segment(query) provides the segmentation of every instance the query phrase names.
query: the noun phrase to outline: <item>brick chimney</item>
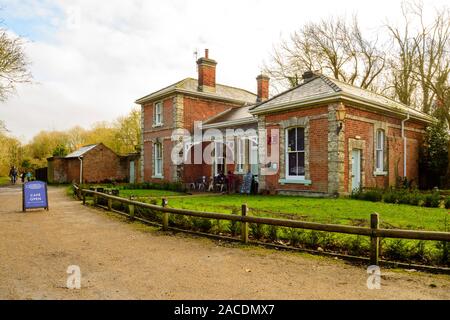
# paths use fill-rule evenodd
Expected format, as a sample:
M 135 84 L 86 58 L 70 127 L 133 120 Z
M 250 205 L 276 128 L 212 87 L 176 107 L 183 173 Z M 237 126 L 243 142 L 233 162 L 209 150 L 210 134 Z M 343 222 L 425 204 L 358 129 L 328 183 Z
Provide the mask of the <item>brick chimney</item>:
M 261 74 L 256 78 L 257 82 L 257 102 L 262 102 L 267 100 L 269 96 L 269 83 L 270 79 L 268 76 Z
M 197 60 L 198 70 L 198 90 L 204 92 L 215 92 L 216 88 L 216 67 L 217 63 L 215 60 L 209 59 L 209 50 L 205 48 L 205 56 Z
M 320 76 L 321 75 L 320 71 L 313 71 L 309 70 L 305 72 L 304 72 L 302 76 L 304 83 L 306 83 Z

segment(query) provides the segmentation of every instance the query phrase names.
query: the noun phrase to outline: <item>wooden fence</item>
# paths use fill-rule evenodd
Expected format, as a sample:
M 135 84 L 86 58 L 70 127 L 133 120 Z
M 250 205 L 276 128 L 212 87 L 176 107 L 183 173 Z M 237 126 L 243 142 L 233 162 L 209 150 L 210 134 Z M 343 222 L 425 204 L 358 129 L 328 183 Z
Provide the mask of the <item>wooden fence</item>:
M 248 215 L 248 208 L 246 204 L 241 205 L 241 215 L 236 215 L 197 211 L 171 208 L 167 207 L 167 199 L 163 198 L 161 206 L 144 203 L 115 196 L 91 190 L 81 189 L 76 185 L 72 185 L 78 198 L 83 200 L 84 205 L 86 202 L 86 195 L 91 195 L 94 199 L 94 205 L 98 205 L 98 198 L 106 199 L 108 204 L 108 210 L 112 211 L 112 202 L 116 201 L 120 203 L 128 205 L 129 218 L 134 218 L 135 207 L 148 208 L 163 213 L 162 224 L 163 230 L 169 230 L 169 214 L 184 215 L 211 219 L 235 221 L 241 222 L 241 241 L 248 244 L 249 238 L 249 223 L 253 223 L 284 227 L 306 229 L 311 230 L 367 236 L 370 237 L 370 263 L 373 265 L 379 265 L 379 260 L 380 238 L 397 238 L 417 240 L 445 241 L 450 242 L 450 232 L 423 231 L 379 228 L 379 213 L 372 213 L 370 217 L 370 228 L 344 225 L 328 224 L 292 220 L 257 217 Z

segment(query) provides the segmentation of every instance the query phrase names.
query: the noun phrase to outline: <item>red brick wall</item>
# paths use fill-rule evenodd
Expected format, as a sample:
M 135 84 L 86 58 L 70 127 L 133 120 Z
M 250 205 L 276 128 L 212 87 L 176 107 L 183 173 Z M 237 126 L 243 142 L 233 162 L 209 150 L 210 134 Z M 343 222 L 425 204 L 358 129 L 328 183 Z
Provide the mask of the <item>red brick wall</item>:
M 127 169 L 126 158 L 120 157 L 111 150 L 103 145 L 99 145 L 83 155 L 83 180 L 86 182 L 101 182 L 107 180 L 112 180 L 121 181 L 127 179 L 128 174 Z
M 258 101 L 264 101 L 268 99 L 269 95 L 269 78 L 264 76 L 258 76 L 257 79 L 257 91 Z
M 173 142 L 169 139 L 161 139 L 163 146 L 163 179 L 159 178 L 153 178 L 154 174 L 153 161 L 153 143 L 149 141 L 144 143 L 144 151 L 145 155 L 144 162 L 144 182 L 153 182 L 155 183 L 165 181 L 172 181 L 174 177 L 173 176 L 171 170 L 172 165 L 171 154 L 173 146 Z M 157 135 L 159 133 L 153 133 L 153 135 Z
M 163 105 L 163 125 L 160 129 L 171 127 L 173 126 L 173 96 L 159 100 L 158 100 L 147 103 L 144 106 L 144 125 L 145 131 L 153 129 L 153 114 L 154 104 L 157 102 L 162 101 Z
M 386 133 L 388 176 L 374 176 L 374 123 L 348 118 L 345 121 L 345 139 L 344 150 L 345 154 L 344 165 L 344 188 L 348 193 L 349 179 L 349 158 L 348 145 L 349 138 L 365 140 L 366 146 L 364 153 L 364 165 L 363 172 L 365 180 L 365 187 L 386 187 L 394 184 L 398 175 L 403 176 L 403 142 L 400 129 L 390 127 L 390 125 L 401 126 L 401 119 L 383 115 L 347 106 L 347 115 L 351 115 L 388 123 L 388 129 Z M 309 169 L 312 185 L 308 186 L 295 184 L 288 184 L 282 185 L 278 182 L 280 178 L 280 173 L 272 176 L 266 176 L 266 188 L 270 190 L 305 190 L 328 193 L 328 118 L 310 119 L 309 126 Z M 423 137 L 423 133 L 406 130 L 407 142 L 407 177 L 418 183 L 418 170 L 419 150 Z M 266 126 L 268 130 L 280 128 L 276 123 L 294 117 L 300 117 L 327 114 L 329 110 L 327 106 L 284 112 L 266 116 Z M 409 119 L 405 127 L 424 130 L 424 125 Z M 271 150 L 269 144 L 266 149 Z
M 345 121 L 345 177 L 345 189 L 348 193 L 349 179 L 350 179 L 349 166 L 348 139 L 358 136 L 367 143 L 364 152 L 365 163 L 364 167 L 365 183 L 365 187 L 376 187 L 383 188 L 395 184 L 397 176 L 403 176 L 403 140 L 401 136 L 401 129 L 389 127 L 389 125 L 401 126 L 401 120 L 390 116 L 379 115 L 375 113 L 346 106 L 347 114 L 388 123 L 388 131 L 386 132 L 388 160 L 387 161 L 388 169 L 388 176 L 374 176 L 375 167 L 374 150 L 374 125 L 368 122 L 347 118 Z M 410 120 L 405 125 L 405 132 L 407 139 L 407 177 L 414 180 L 417 185 L 418 181 L 418 173 L 419 150 L 423 137 L 422 133 L 406 130 L 409 128 L 419 129 L 424 130 L 424 125 Z
M 75 182 L 79 183 L 80 179 L 80 160 L 77 158 L 73 158 L 75 159 L 68 159 L 66 160 L 67 170 L 67 182 Z
M 144 134 L 143 132 L 144 140 L 144 174 L 143 181 L 148 182 L 160 182 L 162 179 L 153 179 L 153 168 L 152 164 L 153 148 L 153 144 L 148 140 L 156 140 L 157 138 L 164 142 L 163 147 L 163 170 L 164 180 L 169 180 L 169 171 L 167 171 L 171 162 L 170 159 L 170 153 L 166 154 L 171 150 L 170 140 L 166 145 L 165 137 L 171 137 L 174 124 L 173 122 L 174 118 L 173 102 L 174 96 L 170 96 L 161 100 L 157 100 L 149 102 L 144 105 Z M 163 125 L 159 127 L 153 127 L 153 112 L 154 104 L 159 101 L 163 101 Z
M 310 119 L 309 124 L 309 166 L 310 178 L 312 182 L 310 186 L 295 184 L 288 184 L 282 185 L 278 182 L 280 178 L 280 172 L 275 175 L 266 176 L 266 189 L 274 191 L 278 189 L 287 190 L 301 190 L 319 192 L 328 192 L 328 186 L 328 122 L 327 118 L 321 118 L 319 119 Z M 283 120 L 287 120 L 292 117 L 301 117 L 327 114 L 328 110 L 326 106 L 286 112 L 266 116 L 266 124 L 277 123 Z M 278 125 L 267 125 L 268 132 L 272 129 L 277 129 L 282 130 Z M 270 150 L 271 146 L 269 144 L 266 149 Z M 284 150 L 279 150 L 279 152 L 284 152 Z M 280 143 L 278 143 L 278 148 L 280 147 Z
M 193 129 L 194 121 L 204 121 L 222 112 L 238 105 L 234 104 L 225 103 L 212 100 L 201 99 L 188 96 L 184 96 L 184 127 L 192 132 Z
M 216 80 L 216 68 L 217 67 L 204 64 L 199 64 L 198 67 L 198 80 L 199 86 L 206 85 L 204 86 L 215 87 L 216 83 L 215 78 Z

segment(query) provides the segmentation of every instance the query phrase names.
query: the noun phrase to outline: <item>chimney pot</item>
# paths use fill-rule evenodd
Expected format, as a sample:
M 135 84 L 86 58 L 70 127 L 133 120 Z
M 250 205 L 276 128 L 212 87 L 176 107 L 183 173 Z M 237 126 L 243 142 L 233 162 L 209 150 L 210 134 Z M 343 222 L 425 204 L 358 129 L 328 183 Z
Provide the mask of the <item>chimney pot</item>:
M 205 58 L 208 59 L 209 59 L 209 49 L 205 49 Z

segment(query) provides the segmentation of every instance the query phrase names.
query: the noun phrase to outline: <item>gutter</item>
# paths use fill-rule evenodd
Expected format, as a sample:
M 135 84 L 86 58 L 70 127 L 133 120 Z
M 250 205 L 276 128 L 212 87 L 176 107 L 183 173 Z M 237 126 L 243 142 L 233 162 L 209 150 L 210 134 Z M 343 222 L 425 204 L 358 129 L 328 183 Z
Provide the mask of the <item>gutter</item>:
M 399 116 L 409 115 L 409 110 L 405 110 L 394 108 L 390 108 L 378 103 L 372 102 L 360 97 L 341 92 L 335 92 L 337 93 L 317 95 L 301 101 L 291 101 L 283 103 L 267 108 L 261 107 L 258 111 L 258 106 L 248 112 L 254 115 L 264 114 L 287 110 L 296 107 L 306 107 L 339 101 L 346 101 L 358 105 L 362 105 L 376 110 L 380 110 L 395 115 Z M 431 123 L 433 119 L 426 115 L 417 114 L 412 116 L 411 118 L 427 123 Z
M 407 118 L 403 120 L 402 119 L 401 126 L 403 142 L 403 154 L 404 158 L 403 171 L 403 177 L 407 178 L 406 177 L 407 167 L 407 141 L 405 133 L 405 122 L 409 120 L 410 119 L 410 115 L 411 114 L 407 113 Z
M 80 156 L 78 158 L 80 161 L 80 185 L 82 184 L 83 170 L 83 158 L 84 157 Z
M 170 95 L 176 93 L 183 94 L 196 97 L 201 97 L 221 101 L 227 102 L 235 104 L 254 104 L 255 102 L 241 100 L 219 96 L 215 94 L 188 90 L 184 89 L 176 88 L 170 90 L 162 91 L 156 94 L 147 96 L 139 99 L 134 103 L 142 105 L 149 101 L 156 100 L 165 96 Z M 256 102 L 256 95 L 255 100 Z
M 257 119 L 253 117 L 249 117 L 241 119 L 227 121 L 209 124 L 202 125 L 202 129 L 211 129 L 218 128 L 231 127 L 233 126 L 246 124 L 257 123 Z

